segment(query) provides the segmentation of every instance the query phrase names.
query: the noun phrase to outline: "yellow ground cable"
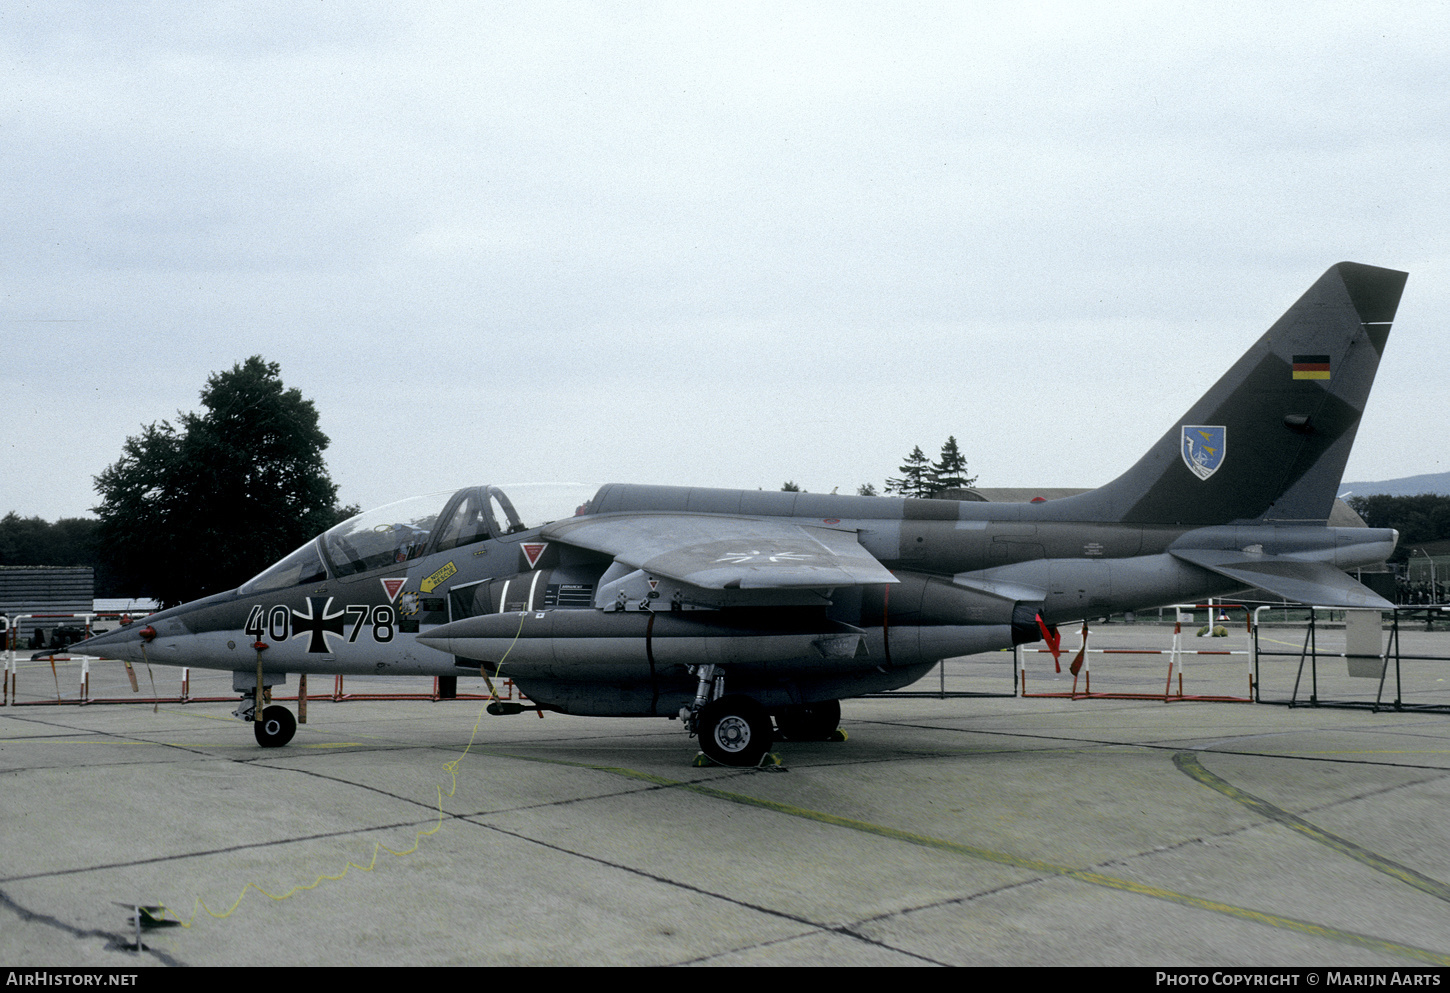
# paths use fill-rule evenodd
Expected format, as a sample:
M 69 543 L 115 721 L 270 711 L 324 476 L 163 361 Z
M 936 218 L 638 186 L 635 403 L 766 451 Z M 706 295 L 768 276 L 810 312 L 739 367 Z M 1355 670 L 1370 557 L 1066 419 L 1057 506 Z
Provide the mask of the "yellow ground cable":
M 371 862 L 365 866 L 350 860 L 341 872 L 334 875 L 322 874 L 309 884 L 299 884 L 281 894 L 274 894 L 251 882 L 245 884 L 234 902 L 224 912 L 213 911 L 199 896 L 195 900 L 190 917 L 184 919 L 173 909 L 163 904 L 159 906 L 156 917 L 173 919 L 185 928 L 190 928 L 202 911 L 214 919 L 225 919 L 237 910 L 250 889 L 276 901 L 285 900 L 299 892 L 312 890 L 325 881 L 340 881 L 354 868 L 370 873 L 376 866 L 380 851 L 398 857 L 403 857 L 417 851 L 423 838 L 436 834 L 442 828 L 444 790 L 440 784 L 437 788 L 437 819 L 433 826 L 416 832 L 413 847 L 402 851 L 397 851 L 375 841 Z M 481 707 L 478 711 L 470 738 L 462 753 L 455 759 L 444 764 L 442 768 L 450 774 L 450 787 L 445 795 L 451 798 L 456 792 L 458 766 L 472 748 L 485 708 Z M 519 628 L 513 640 L 498 664 L 499 669 L 521 635 L 525 615 L 521 611 Z

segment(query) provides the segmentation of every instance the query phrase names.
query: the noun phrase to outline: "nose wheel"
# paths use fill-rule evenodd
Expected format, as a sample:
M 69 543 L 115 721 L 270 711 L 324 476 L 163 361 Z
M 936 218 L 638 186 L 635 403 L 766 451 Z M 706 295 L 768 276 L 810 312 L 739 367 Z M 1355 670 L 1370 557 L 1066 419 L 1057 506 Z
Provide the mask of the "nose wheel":
M 262 720 L 253 723 L 255 737 L 258 744 L 263 747 L 281 747 L 290 742 L 295 734 L 297 723 L 295 717 L 287 708 L 275 705 L 266 707 L 262 714 Z

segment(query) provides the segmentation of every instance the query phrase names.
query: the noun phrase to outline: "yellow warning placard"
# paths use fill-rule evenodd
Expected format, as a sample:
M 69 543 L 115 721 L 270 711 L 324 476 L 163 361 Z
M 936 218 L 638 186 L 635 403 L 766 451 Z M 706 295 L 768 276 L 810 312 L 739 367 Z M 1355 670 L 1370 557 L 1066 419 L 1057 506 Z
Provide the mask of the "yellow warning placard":
M 457 568 L 451 560 L 422 581 L 420 585 L 422 592 L 429 593 L 458 572 Z

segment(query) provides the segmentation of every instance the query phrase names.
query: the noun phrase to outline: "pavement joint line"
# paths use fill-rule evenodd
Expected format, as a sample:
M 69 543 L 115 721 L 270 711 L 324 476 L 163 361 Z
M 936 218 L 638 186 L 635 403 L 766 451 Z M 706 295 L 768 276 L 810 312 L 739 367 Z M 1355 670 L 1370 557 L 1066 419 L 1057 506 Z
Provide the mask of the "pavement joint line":
M 424 837 L 431 837 L 441 832 L 446 820 L 461 820 L 458 814 L 446 814 L 443 808 L 445 796 L 451 798 L 457 794 L 459 766 L 473 749 L 485 710 L 479 706 L 468 741 L 458 756 L 441 766 L 451 780 L 446 794 L 441 784 L 436 785 L 436 813 L 436 819 L 430 828 L 415 830 L 413 846 L 399 852 L 375 840 L 370 863 L 366 867 L 350 859 L 338 874 L 321 873 L 310 883 L 299 884 L 280 894 L 275 894 L 250 881 L 244 884 L 235 901 L 223 912 L 213 911 L 199 895 L 194 900 L 190 919 L 184 919 L 174 909 L 163 906 L 162 910 L 185 928 L 190 929 L 202 911 L 214 919 L 228 919 L 241 905 L 250 889 L 276 902 L 284 901 L 299 893 L 311 891 L 326 882 L 339 882 L 354 868 L 369 874 L 376 868 L 381 851 L 400 859 L 420 850 Z M 371 790 L 402 802 L 415 802 L 380 789 L 346 781 L 285 765 L 264 766 L 316 778 Z
M 1426 767 L 1417 765 L 1405 765 L 1405 764 L 1393 763 L 1388 766 L 1406 771 L 1429 771 L 1442 773 L 1442 776 L 1422 779 L 1410 783 L 1399 783 L 1384 787 L 1381 789 L 1360 794 L 1350 797 L 1339 798 L 1311 808 L 1310 810 L 1324 810 L 1345 803 L 1367 798 L 1371 796 L 1394 792 L 1407 786 L 1419 785 L 1434 781 L 1434 778 L 1443 778 L 1443 774 L 1448 771 L 1439 767 Z M 1450 887 L 1430 877 L 1420 875 L 1415 870 L 1400 865 L 1364 849 L 1357 849 L 1362 852 L 1371 860 L 1378 860 L 1378 862 L 1365 862 L 1378 871 L 1386 871 L 1396 878 L 1409 882 L 1401 873 L 1409 873 L 1425 880 L 1435 888 L 1434 890 L 1425 890 L 1440 899 L 1450 901 Z M 1304 752 L 1286 752 L 1286 753 L 1247 753 L 1248 752 L 1229 751 L 1220 749 L 1217 754 L 1241 756 L 1246 755 L 1251 757 L 1280 757 L 1293 760 L 1315 760 L 1315 756 L 1334 753 L 1304 753 Z M 1314 831 L 1328 838 L 1335 838 L 1338 843 L 1353 847 L 1353 843 L 1344 839 L 1340 839 L 1326 831 L 1323 831 L 1306 821 L 1300 821 Z M 1179 769 L 1185 771 L 1179 761 L 1180 756 L 1189 756 L 1190 758 L 1201 750 L 1197 748 L 1187 751 L 1175 752 L 1174 760 Z M 920 753 L 919 757 L 935 758 L 935 757 L 951 757 L 957 753 L 948 750 L 941 751 L 942 752 Z M 1143 748 L 1152 751 L 1164 750 L 1165 746 L 1155 745 L 1155 744 L 1132 744 L 1134 748 Z M 1441 753 L 1441 750 L 1417 750 L 1408 754 L 1419 754 L 1427 751 L 1433 754 Z M 1280 812 L 1284 817 L 1293 818 L 1296 816 L 1278 808 L 1271 808 Z M 1392 871 L 1383 868 L 1379 863 L 1395 866 L 1397 871 Z M 1273 807 L 1258 798 L 1253 798 L 1265 807 Z M 1345 851 L 1335 844 L 1330 845 L 1338 850 Z M 1233 798 L 1240 799 L 1232 793 L 1225 793 Z M 1206 782 L 1203 784 L 1212 786 L 1216 790 L 1218 787 Z M 1327 843 L 1321 838 L 1314 838 L 1322 843 Z M 1383 763 L 1359 763 L 1366 764 L 1382 765 Z M 1264 816 L 1273 817 L 1266 810 Z M 1410 883 L 1418 888 L 1425 888 L 1414 883 Z M 1212 774 L 1204 770 L 1205 774 L 1212 777 Z M 1252 795 L 1245 793 L 1244 796 L 1252 797 Z M 879 761 L 891 761 L 885 758 Z M 1048 748 L 1041 751 L 1050 751 Z M 1040 751 L 1031 754 L 1040 754 Z M 1397 751 L 1391 754 L 1399 754 Z M 1194 775 L 1193 778 L 1200 778 Z M 1357 752 L 1351 754 L 1360 754 Z
M 310 883 L 297 884 L 282 894 L 275 894 L 250 881 L 245 883 L 232 904 L 224 912 L 213 911 L 199 895 L 194 900 L 190 919 L 184 919 L 173 909 L 162 905 L 163 914 L 168 915 L 185 928 L 190 929 L 202 911 L 214 919 L 228 919 L 241 905 L 250 889 L 276 902 L 284 901 L 299 893 L 311 891 L 326 882 L 336 882 L 344 879 L 353 868 L 365 873 L 371 873 L 376 868 L 381 851 L 400 859 L 419 851 L 424 837 L 432 837 L 441 831 L 447 817 L 454 820 L 454 815 L 445 815 L 443 808 L 444 796 L 453 797 L 457 791 L 458 767 L 471 750 L 483 712 L 480 708 L 469 742 L 456 759 L 444 764 L 443 768 L 451 778 L 451 785 L 446 794 L 441 784 L 437 786 L 436 819 L 431 827 L 415 830 L 413 847 L 397 851 L 375 840 L 370 863 L 366 867 L 350 859 L 338 874 L 321 873 Z M 279 768 L 296 773 L 300 770 L 283 766 Z M 311 772 L 315 778 L 330 779 Z M 400 800 L 394 794 L 386 794 Z
M 850 925 L 833 925 L 815 921 L 800 915 L 743 900 L 638 868 L 558 845 L 494 825 L 472 822 L 478 827 L 501 834 L 557 852 L 586 860 L 662 884 L 732 904 L 749 910 L 783 919 L 826 933 L 839 934 L 935 965 L 946 964 L 923 955 L 889 945 L 879 940 L 855 932 Z M 760 942 L 704 957 L 708 958 L 758 946 Z M 686 962 L 702 961 L 699 957 Z M 802 936 L 789 936 L 786 940 Z M 586 768 L 603 768 L 582 766 Z
M 1230 916 L 1256 915 L 1248 919 L 1260 920 L 1278 926 L 1287 926 L 1283 922 L 1301 927 L 1291 929 L 1297 930 L 1310 929 L 1306 932 L 1366 946 L 1396 954 L 1409 954 L 1419 958 L 1434 956 L 1425 960 L 1447 965 L 1447 957 L 1435 952 L 1392 943 L 1370 936 L 1346 932 L 1305 921 L 1296 921 L 1291 918 L 1282 918 L 1224 904 L 1218 904 L 1198 898 L 1165 890 L 1160 891 L 1153 887 L 1143 887 L 1129 880 L 1116 879 L 1086 870 L 1078 870 L 1068 866 L 1052 866 L 1047 862 L 1039 865 L 1023 865 L 1022 868 L 1030 868 L 1060 877 L 1064 876 L 1099 885 L 1106 885 L 1110 888 L 1135 892 L 1161 899 L 1175 899 L 1175 902 L 1184 902 L 1189 906 L 1199 906 L 1222 913 L 1231 910 Z M 738 778 L 751 775 L 751 771 L 742 770 L 727 776 L 708 777 L 693 781 L 675 780 L 621 767 L 611 767 L 558 759 L 547 759 L 531 756 L 513 754 L 499 757 L 510 757 L 526 761 L 549 762 L 616 774 L 643 781 L 649 784 L 641 791 L 626 790 L 614 795 L 628 795 L 633 792 L 647 792 L 655 789 L 678 788 L 682 787 L 689 790 L 732 802 L 774 810 L 793 816 L 799 816 L 814 820 L 830 819 L 834 816 L 818 811 L 813 811 L 803 808 L 796 808 L 766 800 L 762 800 L 741 794 L 735 794 L 706 785 L 707 783 L 722 782 L 728 778 Z M 1333 755 L 1412 754 L 1443 754 L 1442 750 L 1432 749 L 1406 750 L 1360 750 L 1340 752 L 1320 753 L 1291 752 L 1287 753 L 1234 751 L 1226 749 L 1215 753 L 1233 756 L 1252 756 L 1294 761 L 1311 761 L 1340 762 L 1364 766 L 1382 766 L 1409 771 L 1416 770 L 1427 771 L 1444 775 L 1448 770 L 1440 766 L 1432 766 L 1410 765 L 1398 763 L 1370 762 L 1349 762 L 1348 760 L 1323 758 L 1325 754 Z M 1193 761 L 1197 761 L 1192 752 L 1184 753 L 1182 744 L 1174 745 L 1162 745 L 1150 743 L 1114 741 L 1102 741 L 1085 739 L 1085 743 L 1095 746 L 1115 746 L 1125 748 L 1141 748 L 1147 751 L 1156 751 L 1176 749 L 1175 760 L 1178 754 L 1187 754 Z M 1355 847 L 1352 843 L 1317 828 L 1308 822 L 1297 816 L 1273 807 L 1261 799 L 1240 791 L 1245 797 L 1278 811 L 1287 817 L 1298 820 L 1311 829 L 1320 832 L 1327 838 Z M 983 734 L 992 734 L 1033 739 L 1045 738 L 1047 736 L 1010 731 L 985 731 L 969 728 L 931 727 L 930 730 L 947 731 L 965 731 Z M 949 750 L 931 750 L 930 752 L 899 756 L 885 757 L 878 760 L 884 762 L 899 761 L 903 758 L 942 757 L 956 757 L 961 750 L 951 749 Z M 846 819 L 825 820 L 826 823 L 836 823 L 840 826 L 853 827 L 858 830 L 863 830 L 878 834 L 894 831 L 879 825 L 873 825 L 867 822 L 852 822 Z M 902 832 L 900 839 L 915 844 L 931 843 L 928 847 L 952 846 L 957 844 L 941 839 L 933 839 L 928 836 L 916 836 L 925 841 L 912 839 L 908 833 Z M 175 744 L 170 744 L 158 742 L 130 741 L 122 741 L 126 744 L 153 744 L 165 747 L 174 747 L 183 752 L 197 755 L 203 758 L 217 758 L 206 752 L 192 752 L 192 747 Z M 118 743 L 114 740 L 106 741 L 112 736 L 112 732 L 98 731 L 86 728 L 82 733 L 94 736 L 91 740 L 76 743 Z M 440 808 L 439 815 L 455 819 L 473 816 L 493 816 L 506 811 L 486 811 L 476 815 L 456 814 L 443 814 Z M 52 743 L 53 735 L 45 735 L 38 738 L 24 738 L 10 739 L 17 743 L 39 739 L 39 743 Z M 274 766 L 264 763 L 264 767 L 283 769 L 294 772 L 301 772 L 307 775 L 318 775 L 308 770 L 286 766 Z M 335 779 L 325 776 L 317 776 L 323 779 L 331 779 L 346 786 L 362 786 L 366 789 L 371 789 L 366 784 Z M 1428 877 L 1420 877 L 1433 886 L 1442 888 L 1450 894 L 1450 886 Z M 815 925 L 829 931 L 834 931 L 844 934 L 850 933 L 845 926 Z M 968 846 L 960 846 L 963 850 L 962 854 L 981 859 L 979 852 L 988 850 L 975 850 Z M 911 726 L 892 721 L 864 722 L 887 726 Z M 1384 863 L 1410 873 L 1415 872 L 1384 858 Z M 1012 885 L 1032 885 L 1046 880 L 1033 879 Z M 297 839 L 281 839 L 274 842 L 262 843 L 266 845 L 284 844 Z M 945 902 L 950 902 L 973 899 L 977 894 L 964 897 L 954 898 Z M 1046 749 L 1050 751 L 1066 751 L 1073 750 L 1071 746 L 1063 746 L 1056 749 Z M 1358 850 L 1371 858 L 1382 858 L 1363 849 Z M 356 829 L 333 833 L 339 835 L 357 833 Z M 1436 897 L 1443 900 L 1450 899 L 1446 894 L 1434 893 Z M 580 799 L 597 799 L 596 798 L 571 798 L 563 802 L 576 802 Z M 881 917 L 889 917 L 906 911 L 895 911 Z M 990 753 L 1000 753 L 1004 749 L 990 749 Z M 424 745 L 423 748 L 437 748 L 442 746 L 434 745 Z M 1381 729 L 1391 734 L 1397 733 L 1394 729 Z M 1096 751 L 1096 749 L 1076 749 L 1083 752 Z M 1404 878 L 1394 872 L 1389 872 L 1396 878 Z M 1244 801 L 1227 793 L 1239 803 Z M 1106 864 L 1125 864 L 1127 863 L 1114 861 Z M 69 733 L 73 734 L 82 729 L 71 729 Z M 1042 750 L 1035 750 L 1027 754 L 1037 754 Z M 261 756 L 275 759 L 283 756 Z M 1388 787 L 1387 790 L 1401 788 L 1401 786 Z M 1212 788 L 1218 788 L 1208 783 L 1201 783 Z M 191 714 L 190 716 L 209 716 L 211 715 Z M 1231 789 L 1238 789 L 1223 781 Z M 215 717 L 216 720 L 229 720 L 225 718 Z M 166 859 L 145 860 L 148 861 L 163 861 Z M 1004 855 L 1005 859 L 1012 859 L 1012 856 Z M 1337 846 L 1331 844 L 1330 847 L 1340 850 Z M 1088 878 L 1093 876 L 1100 876 L 1100 879 Z M 1365 731 L 1378 729 L 1354 729 Z M 551 804 L 540 804 L 536 806 L 548 806 Z M 260 846 L 237 846 L 241 848 Z M 376 827 L 361 830 L 376 830 Z M 501 754 L 489 751 L 489 754 Z M 0 898 L 5 895 L 0 891 Z M 1062 741 L 1061 736 L 1055 740 Z M 1005 853 L 994 853 L 1001 856 Z M 41 720 L 42 724 L 50 724 Z M 253 763 L 247 762 L 242 764 L 246 765 Z M 665 880 L 673 885 L 673 881 Z M 378 791 L 390 796 L 384 791 Z M 1211 772 L 1207 776 L 1214 776 Z M 182 858 L 188 856 L 176 856 Z
M 1132 742 L 1079 738 L 1063 735 L 918 724 L 908 724 L 889 721 L 860 721 L 890 727 L 906 727 L 911 729 L 1022 738 L 1033 740 L 1068 741 L 1090 746 L 1116 746 L 1128 749 L 1141 749 L 1161 751 L 1179 751 L 1191 747 L 1181 743 L 1161 744 L 1150 742 Z M 1215 748 L 1218 753 L 1258 757 L 1359 765 L 1371 765 L 1397 769 L 1415 769 L 1439 772 L 1450 771 L 1444 766 L 1387 762 L 1356 761 L 1333 757 L 1337 752 L 1326 753 L 1244 751 Z M 1407 754 L 1448 754 L 1441 750 L 1416 750 Z M 1072 750 L 1072 746 L 1065 745 L 1055 750 L 1066 751 Z M 946 750 L 933 750 L 930 754 L 947 754 Z M 1270 735 L 1253 735 L 1259 737 Z
M 1196 753 L 1180 752 L 1174 755 L 1174 765 L 1191 778 L 1268 819 L 1278 823 L 1316 842 L 1445 902 L 1450 902 L 1450 885 L 1420 873 L 1411 868 L 1379 855 L 1233 785 L 1205 768 Z
M 662 788 L 653 784 L 635 789 L 623 789 L 611 792 L 553 800 L 519 806 L 460 812 L 443 812 L 443 818 L 453 820 L 467 820 L 501 815 L 516 812 L 620 797 Z M 406 797 L 375 786 L 327 775 L 310 770 L 284 766 L 277 766 L 314 778 L 379 794 L 402 803 L 415 805 L 436 813 L 438 807 L 415 798 Z M 489 754 L 480 750 L 481 755 Z
M 1376 755 L 1383 754 L 1387 755 L 1416 754 L 1450 754 L 1450 749 L 1350 749 L 1328 750 L 1321 749 L 1317 750 L 1295 750 L 1283 753 L 1284 757 L 1292 757 L 1303 756 L 1307 757 L 1337 755 Z
M 1016 880 L 958 896 L 948 897 L 863 918 L 856 922 L 857 926 L 863 926 L 893 918 L 959 904 L 968 904 L 1015 890 L 1041 885 L 1047 881 L 1047 877 L 1035 876 L 1026 879 Z M 1174 847 L 1194 843 L 1186 841 Z M 1148 854 L 1159 854 L 1158 850 Z
M 1296 761 L 1375 767 L 1388 769 L 1445 773 L 1450 771 L 1446 766 L 1382 761 L 1362 761 L 1332 757 L 1332 754 L 1307 754 L 1295 752 L 1270 752 L 1215 749 L 1215 754 Z M 1181 751 L 1183 746 L 1145 744 L 1140 747 L 1161 751 Z
M 1093 885 L 1221 914 L 1232 918 L 1341 942 L 1444 966 L 1450 966 L 1450 955 L 1317 923 L 1238 906 L 1148 885 L 1090 870 L 1021 857 L 982 848 L 729 791 L 695 782 L 686 782 L 628 768 L 532 757 L 515 754 L 491 753 L 524 761 L 575 766 L 695 792 L 709 797 L 817 822 L 993 863 L 1071 879 Z
M 415 820 L 365 826 L 224 847 L 63 869 L 37 873 L 0 877 L 0 884 L 51 878 L 168 862 L 200 858 L 312 841 L 325 840 L 382 831 L 415 828 L 437 818 L 431 817 L 425 820 Z M 642 791 L 636 789 L 585 797 L 573 797 L 562 800 L 517 807 L 461 813 L 445 813 L 444 817 L 451 820 L 460 820 L 496 816 L 517 811 L 628 795 Z M 422 807 L 436 814 L 436 807 L 414 798 L 403 797 L 367 784 L 326 776 L 312 771 L 283 766 L 261 766 L 270 769 L 295 772 L 342 785 L 377 793 L 402 802 Z M 649 785 L 644 790 L 661 789 L 656 785 Z
M 212 857 L 221 855 L 265 849 L 305 842 L 342 838 L 379 831 L 414 828 L 435 818 L 425 820 L 403 821 L 330 831 L 208 849 L 67 868 L 0 878 L 0 884 L 6 884 L 135 867 L 153 864 Z
M 768 949 L 809 939 L 815 937 L 820 933 L 833 933 L 831 929 L 827 928 L 820 932 L 814 932 L 784 936 L 707 954 L 673 963 L 678 966 L 689 966 L 703 964 L 746 952 Z M 883 945 L 888 950 L 910 955 L 911 953 Z M 947 967 L 948 964 L 925 959 L 932 964 Z M 877 944 L 881 944 L 871 939 L 865 939 Z M 920 954 L 915 957 L 921 958 Z
M 94 728 L 76 728 L 54 722 L 31 719 L 30 722 L 50 727 L 59 726 L 67 729 L 65 733 L 87 735 L 93 740 L 73 742 L 77 744 L 92 744 L 101 739 L 111 744 L 138 745 L 152 745 L 156 747 L 169 748 L 200 756 L 209 755 L 202 748 L 212 746 L 199 746 L 180 743 L 154 742 L 132 736 L 122 735 L 112 731 Z M 3 739 L 17 744 L 35 740 L 35 736 L 22 736 L 14 739 Z M 42 736 L 47 743 L 53 740 L 53 735 Z

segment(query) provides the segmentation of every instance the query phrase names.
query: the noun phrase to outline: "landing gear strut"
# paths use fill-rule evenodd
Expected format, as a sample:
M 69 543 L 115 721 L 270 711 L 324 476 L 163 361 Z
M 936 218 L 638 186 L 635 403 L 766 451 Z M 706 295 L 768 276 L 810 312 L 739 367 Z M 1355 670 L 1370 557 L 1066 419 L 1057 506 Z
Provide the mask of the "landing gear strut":
M 718 764 L 738 767 L 758 765 L 771 748 L 773 732 L 771 718 L 762 705 L 748 695 L 724 693 L 725 674 L 715 665 L 701 665 L 696 671 L 698 687 L 694 705 L 681 711 L 686 728 L 693 735 L 698 734 L 701 749 L 708 758 Z
M 283 684 L 286 678 L 285 674 L 264 672 L 259 669 L 255 676 L 245 671 L 233 671 L 233 689 L 241 694 L 241 700 L 232 715 L 252 724 L 257 743 L 263 747 L 281 747 L 291 741 L 296 732 L 297 720 L 286 707 L 268 704 L 272 687 Z

